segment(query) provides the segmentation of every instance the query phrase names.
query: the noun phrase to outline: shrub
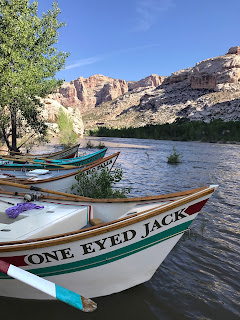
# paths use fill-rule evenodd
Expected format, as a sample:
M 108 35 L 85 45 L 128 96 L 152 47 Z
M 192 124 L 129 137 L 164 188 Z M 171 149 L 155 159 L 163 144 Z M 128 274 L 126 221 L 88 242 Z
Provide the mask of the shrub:
M 131 191 L 129 188 L 114 189 L 114 185 L 122 179 L 123 172 L 120 166 L 111 171 L 106 168 L 101 170 L 101 172 L 94 172 L 93 174 L 87 175 L 85 172 L 81 171 L 79 173 L 76 177 L 77 183 L 72 186 L 73 193 L 82 196 L 94 198 L 101 198 L 99 199 L 108 198 L 126 198 L 127 194 Z
M 97 147 L 98 149 L 102 149 L 106 148 L 105 144 L 101 142 L 100 141 Z
M 97 146 L 93 144 L 92 144 L 91 140 L 88 140 L 87 145 L 86 143 L 86 148 L 89 149 L 95 148 L 99 149 L 103 149 L 106 148 L 105 144 L 101 142 L 99 142 L 99 144 Z
M 177 148 L 173 147 L 173 151 L 172 154 L 171 154 L 167 157 L 168 161 L 167 162 L 171 164 L 175 164 L 183 162 L 182 161 L 182 157 L 183 157 L 181 153 L 177 153 L 176 149 Z
M 58 119 L 57 123 L 59 128 L 60 134 L 60 143 L 67 146 L 71 145 L 76 144 L 77 140 L 77 134 L 74 132 L 73 127 L 73 120 L 71 116 L 66 114 L 61 107 L 58 114 Z
M 89 149 L 90 149 L 95 147 L 89 139 L 88 142 L 86 144 L 86 148 Z

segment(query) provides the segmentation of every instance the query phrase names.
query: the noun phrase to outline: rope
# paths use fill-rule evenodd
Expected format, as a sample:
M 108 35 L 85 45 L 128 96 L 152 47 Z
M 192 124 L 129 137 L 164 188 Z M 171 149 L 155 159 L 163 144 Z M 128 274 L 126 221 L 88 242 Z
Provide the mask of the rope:
M 23 202 L 25 203 L 19 203 L 15 206 L 7 209 L 5 211 L 9 218 L 15 218 L 21 213 L 28 210 L 37 209 L 41 209 L 45 207 L 43 206 L 39 206 L 33 203 Z

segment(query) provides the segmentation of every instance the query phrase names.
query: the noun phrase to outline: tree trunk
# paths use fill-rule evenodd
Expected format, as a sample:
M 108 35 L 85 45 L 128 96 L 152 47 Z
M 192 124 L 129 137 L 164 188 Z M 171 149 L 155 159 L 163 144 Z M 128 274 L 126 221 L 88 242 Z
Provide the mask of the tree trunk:
M 17 147 L 17 136 L 16 119 L 16 112 L 14 108 L 12 108 L 11 113 L 11 119 L 12 135 L 12 142 L 11 151 L 19 152 L 17 151 L 19 151 Z
M 4 140 L 5 141 L 9 151 L 11 151 L 11 148 L 8 137 L 7 136 L 5 128 L 1 127 L 3 128 L 1 128 Z

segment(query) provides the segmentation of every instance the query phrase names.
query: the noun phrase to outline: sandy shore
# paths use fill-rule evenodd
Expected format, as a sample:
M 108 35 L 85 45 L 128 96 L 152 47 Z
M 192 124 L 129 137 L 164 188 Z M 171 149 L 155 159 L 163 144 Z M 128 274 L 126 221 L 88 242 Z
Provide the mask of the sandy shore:
M 145 144 L 137 145 L 134 144 L 118 143 L 102 140 L 101 137 L 93 137 L 85 136 L 87 137 L 79 138 L 78 139 L 78 143 L 80 143 L 80 148 L 85 148 L 89 140 L 92 145 L 97 147 L 100 143 L 105 145 L 106 147 L 123 148 L 138 148 L 142 149 L 151 148 L 151 147 Z M 39 149 L 53 148 L 55 146 L 59 145 L 59 138 L 52 138 L 49 143 L 43 146 L 36 147 Z M 36 150 L 36 148 L 33 149 Z
M 100 143 L 103 144 L 107 147 L 125 148 L 151 148 L 151 147 L 144 144 L 140 145 L 131 144 L 121 143 L 117 143 L 106 141 L 101 140 L 101 137 L 93 137 L 85 136 L 87 137 L 79 138 L 78 140 L 80 144 L 80 147 L 85 147 L 89 140 L 93 146 L 98 146 Z

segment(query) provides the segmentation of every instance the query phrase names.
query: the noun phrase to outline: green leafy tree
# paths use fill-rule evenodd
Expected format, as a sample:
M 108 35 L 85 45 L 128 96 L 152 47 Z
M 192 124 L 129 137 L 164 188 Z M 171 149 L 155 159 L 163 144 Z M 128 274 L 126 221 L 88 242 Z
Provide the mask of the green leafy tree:
M 60 10 L 57 3 L 54 2 L 51 9 L 39 16 L 38 15 L 38 4 L 35 0 L 31 5 L 28 0 L 0 0 L 0 105 L 0 129 L 4 140 L 9 150 L 18 151 L 17 144 L 17 139 L 28 132 L 35 132 L 40 138 L 45 136 L 47 132 L 47 127 L 41 115 L 42 104 L 40 98 L 43 98 L 52 92 L 61 85 L 62 81 L 54 78 L 55 74 L 64 67 L 68 53 L 62 52 L 58 52 L 54 45 L 58 42 L 58 38 L 59 34 L 58 29 L 65 24 L 58 21 L 58 17 Z

